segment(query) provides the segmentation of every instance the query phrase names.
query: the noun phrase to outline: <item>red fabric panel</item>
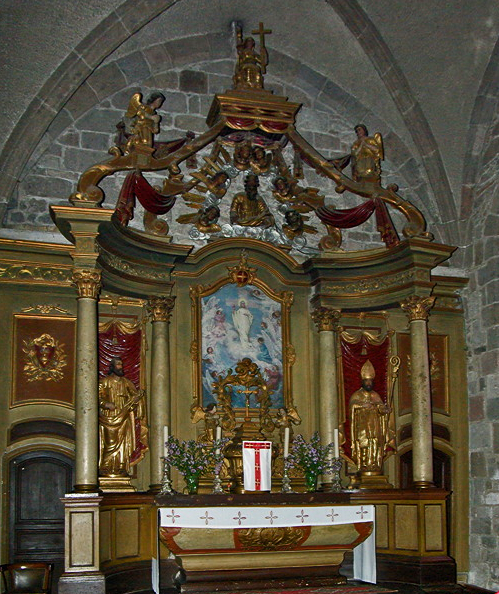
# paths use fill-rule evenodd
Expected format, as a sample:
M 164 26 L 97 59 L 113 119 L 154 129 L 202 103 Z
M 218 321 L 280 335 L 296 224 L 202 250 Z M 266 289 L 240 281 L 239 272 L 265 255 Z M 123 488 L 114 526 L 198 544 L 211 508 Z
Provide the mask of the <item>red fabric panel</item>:
M 268 121 L 263 121 L 262 120 L 260 128 L 261 127 L 268 131 L 275 132 L 281 132 L 285 131 L 288 127 L 288 124 L 282 122 Z
M 238 129 L 251 129 L 257 127 L 255 121 L 251 118 L 247 118 L 227 117 L 227 123 L 231 128 Z
M 134 215 L 135 201 L 134 187 L 135 177 L 135 172 L 130 172 L 126 177 L 120 192 L 116 207 L 115 212 L 120 223 L 126 226 L 130 220 L 132 220 Z
M 361 388 L 361 382 L 360 371 L 365 362 L 369 359 L 375 369 L 374 390 L 378 392 L 384 403 L 387 403 L 388 396 L 387 391 L 388 384 L 387 379 L 389 352 L 389 337 L 386 337 L 384 341 L 380 344 L 374 345 L 369 343 L 366 337 L 363 335 L 359 342 L 353 344 L 341 339 L 341 348 L 345 406 L 345 421 L 344 426 L 346 442 L 343 447 L 346 455 L 350 457 L 351 453 L 350 421 L 349 416 L 349 404 L 350 398 L 355 391 Z M 363 349 L 366 354 L 362 354 Z
M 356 207 L 348 209 L 332 209 L 328 207 L 319 207 L 316 211 L 319 218 L 324 224 L 331 225 L 340 229 L 356 227 L 365 222 L 373 213 L 376 207 L 376 202 L 371 199 Z
M 125 375 L 134 385 L 136 389 L 140 389 L 140 376 L 141 348 L 142 334 L 140 328 L 133 334 L 122 333 L 117 325 L 113 324 L 106 332 L 99 332 L 99 378 L 105 377 L 108 373 L 110 362 L 113 357 L 118 357 L 122 358 Z

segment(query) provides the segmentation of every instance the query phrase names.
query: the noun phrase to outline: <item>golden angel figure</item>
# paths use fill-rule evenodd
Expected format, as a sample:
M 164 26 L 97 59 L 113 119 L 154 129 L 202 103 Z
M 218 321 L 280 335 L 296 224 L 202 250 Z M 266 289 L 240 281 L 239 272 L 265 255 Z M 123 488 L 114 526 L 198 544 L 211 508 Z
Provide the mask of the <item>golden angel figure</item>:
M 290 428 L 290 442 L 292 439 L 293 430 L 292 425 L 298 425 L 301 423 L 301 419 L 295 407 L 290 406 L 288 407 L 283 407 L 279 408 L 278 413 L 274 421 L 275 427 L 279 429 L 280 440 L 283 445 L 284 443 L 284 438 L 285 428 Z
M 143 145 L 153 147 L 153 135 L 159 133 L 159 124 L 161 117 L 156 112 L 163 104 L 165 100 L 164 95 L 159 92 L 155 92 L 150 95 L 145 104 L 142 101 L 142 93 L 136 93 L 131 97 L 127 111 L 125 115 L 125 120 L 128 125 L 130 134 L 125 149 L 125 153 L 129 153 L 131 149 L 134 145 Z
M 196 213 L 182 215 L 177 218 L 177 222 L 183 224 L 192 223 L 202 233 L 215 233 L 221 231 L 221 227 L 217 222 L 220 216 L 220 211 L 218 207 L 213 205 L 211 205 L 204 208 L 200 208 Z
M 363 182 L 380 183 L 381 173 L 381 162 L 384 158 L 384 150 L 382 138 L 380 133 L 376 133 L 371 137 L 368 132 L 367 127 L 363 124 L 358 124 L 354 129 L 356 133 L 357 137 L 351 148 L 351 154 L 334 160 L 333 163 L 338 169 L 343 170 L 350 162 L 352 171 L 352 179 L 357 182 Z
M 216 404 L 213 402 L 208 405 L 204 408 L 199 405 L 194 405 L 191 409 L 191 419 L 193 424 L 197 423 L 201 420 L 204 420 L 205 429 L 201 437 L 201 441 L 212 442 L 215 440 L 216 434 L 216 428 L 220 423 L 220 417 L 218 413 Z

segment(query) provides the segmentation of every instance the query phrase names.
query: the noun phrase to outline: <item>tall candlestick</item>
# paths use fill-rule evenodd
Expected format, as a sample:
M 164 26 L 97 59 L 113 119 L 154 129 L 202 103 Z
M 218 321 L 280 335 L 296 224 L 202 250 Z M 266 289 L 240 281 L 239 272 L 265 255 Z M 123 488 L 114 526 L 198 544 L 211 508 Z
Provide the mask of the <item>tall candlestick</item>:
M 339 458 L 340 457 L 339 450 L 339 434 L 338 429 L 334 429 L 334 454 L 335 458 Z
M 217 442 L 220 442 L 222 433 L 222 429 L 221 426 L 218 425 L 216 428 L 216 434 L 215 438 Z M 217 447 L 215 451 L 216 456 L 219 456 L 220 454 L 220 447 Z
M 285 427 L 284 432 L 284 458 L 287 458 L 289 454 L 289 445 L 290 433 L 290 429 L 289 427 Z
M 164 428 L 164 457 L 167 458 L 168 456 L 168 447 L 166 443 L 168 441 L 169 435 L 168 426 L 165 425 Z

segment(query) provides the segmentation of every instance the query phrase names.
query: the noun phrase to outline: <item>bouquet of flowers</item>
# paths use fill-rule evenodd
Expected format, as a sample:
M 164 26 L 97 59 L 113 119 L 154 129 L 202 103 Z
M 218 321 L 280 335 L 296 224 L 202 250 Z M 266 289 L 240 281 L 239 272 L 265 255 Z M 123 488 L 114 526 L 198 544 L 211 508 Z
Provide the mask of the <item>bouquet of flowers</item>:
M 289 455 L 286 461 L 288 468 L 297 467 L 301 468 L 305 476 L 307 490 L 312 491 L 316 490 L 318 476 L 324 474 L 331 474 L 333 471 L 332 463 L 334 444 L 322 445 L 318 431 L 313 433 L 310 443 L 306 442 L 301 434 L 296 435 L 292 443 L 292 447 Z
M 210 466 L 215 465 L 215 469 L 219 472 L 223 463 L 223 450 L 229 439 L 223 438 L 214 441 L 213 444 L 198 442 L 194 440 L 181 441 L 174 437 L 170 437 L 165 443 L 168 453 L 167 461 L 169 465 L 174 467 L 183 475 L 188 493 L 196 493 L 200 476 L 209 470 Z
M 213 460 L 213 451 L 209 444 L 198 442 L 194 440 L 181 441 L 174 437 L 170 437 L 165 443 L 168 453 L 168 464 L 176 468 L 183 476 L 189 493 L 196 493 L 199 477 L 206 471 Z

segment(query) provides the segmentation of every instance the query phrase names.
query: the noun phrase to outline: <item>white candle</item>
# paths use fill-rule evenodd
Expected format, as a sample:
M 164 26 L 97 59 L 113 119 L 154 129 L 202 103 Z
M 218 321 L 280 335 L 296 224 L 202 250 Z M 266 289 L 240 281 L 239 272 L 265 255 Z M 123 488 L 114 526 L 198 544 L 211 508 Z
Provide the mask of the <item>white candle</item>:
M 284 458 L 287 458 L 289 454 L 289 445 L 290 433 L 290 429 L 289 427 L 285 427 L 284 432 Z
M 222 430 L 221 426 L 217 426 L 216 429 L 216 434 L 215 438 L 217 442 L 218 441 L 221 439 L 222 431 Z M 218 446 L 215 451 L 215 453 L 218 457 L 220 454 L 220 449 Z
M 164 428 L 164 457 L 167 458 L 168 456 L 168 447 L 166 443 L 168 441 L 169 435 L 168 426 L 165 425 Z
M 339 434 L 338 429 L 334 429 L 334 454 L 335 458 L 339 458 L 340 457 L 339 450 Z

